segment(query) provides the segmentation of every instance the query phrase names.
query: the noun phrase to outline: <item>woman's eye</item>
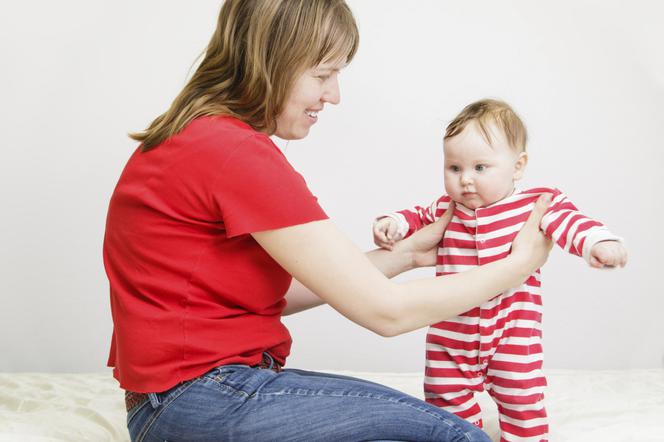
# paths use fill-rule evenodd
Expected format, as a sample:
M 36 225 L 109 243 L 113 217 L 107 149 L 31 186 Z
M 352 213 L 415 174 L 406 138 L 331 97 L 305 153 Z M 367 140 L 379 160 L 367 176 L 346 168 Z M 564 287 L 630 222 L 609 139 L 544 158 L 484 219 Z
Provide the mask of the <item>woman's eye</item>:
M 476 171 L 481 172 L 485 170 L 486 168 L 486 166 L 481 164 L 480 165 L 476 165 L 475 168 Z
M 318 78 L 322 81 L 326 81 L 331 77 L 328 75 L 319 75 Z

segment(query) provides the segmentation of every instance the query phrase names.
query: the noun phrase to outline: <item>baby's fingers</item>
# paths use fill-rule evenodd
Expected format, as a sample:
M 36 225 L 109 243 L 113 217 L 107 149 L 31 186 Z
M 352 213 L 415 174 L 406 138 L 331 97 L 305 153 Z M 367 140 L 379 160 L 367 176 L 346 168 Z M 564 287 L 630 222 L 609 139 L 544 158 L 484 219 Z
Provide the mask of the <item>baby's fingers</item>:
M 617 265 L 621 266 L 619 267 L 623 267 L 627 264 L 628 255 L 627 251 L 624 245 L 620 244 L 619 248 L 619 252 L 618 254 L 619 256 Z
M 389 250 L 392 250 L 393 245 L 390 241 L 386 240 L 381 240 L 377 238 L 374 238 L 374 242 L 376 246 Z
M 383 223 L 376 223 L 373 227 L 373 233 L 376 238 L 379 238 L 383 240 L 386 240 L 387 226 Z
M 389 223 L 387 227 L 387 231 L 386 233 L 387 239 L 392 242 L 395 238 L 397 233 L 397 228 L 396 223 Z
M 627 251 L 625 250 L 623 250 L 621 255 L 620 266 L 623 267 L 627 264 L 628 256 Z
M 374 243 L 379 247 L 383 247 L 388 241 L 384 233 L 383 232 L 374 230 Z
M 590 266 L 594 268 L 603 268 L 604 266 L 604 264 L 598 259 L 594 256 L 591 256 L 589 262 Z

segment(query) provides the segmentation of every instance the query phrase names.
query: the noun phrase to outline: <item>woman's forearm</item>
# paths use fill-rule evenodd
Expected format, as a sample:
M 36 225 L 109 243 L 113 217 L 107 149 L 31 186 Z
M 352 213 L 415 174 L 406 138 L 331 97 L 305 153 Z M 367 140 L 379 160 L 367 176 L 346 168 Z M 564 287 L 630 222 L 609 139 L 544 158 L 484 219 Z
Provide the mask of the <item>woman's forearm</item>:
M 384 330 L 383 335 L 394 336 L 420 328 L 460 314 L 477 306 L 510 288 L 517 286 L 527 279 L 531 270 L 529 265 L 521 264 L 512 255 L 502 259 L 459 274 L 449 275 L 406 282 L 398 285 L 392 305 L 393 310 L 389 323 L 391 328 Z
M 406 271 L 411 270 L 415 267 L 413 260 L 413 254 L 406 250 L 402 250 L 396 247 L 392 252 L 385 249 L 377 249 L 367 252 L 366 251 L 366 256 L 377 269 L 387 277 L 391 278 L 400 274 Z
M 286 316 L 319 306 L 326 302 L 294 278 L 285 296 L 286 301 L 286 305 L 282 313 L 282 316 Z
M 412 253 L 404 250 L 397 249 L 394 251 L 390 251 L 383 249 L 376 249 L 365 253 L 367 257 L 375 267 L 383 273 L 386 277 L 391 278 L 399 274 L 412 269 L 414 267 Z M 322 305 L 326 302 L 298 281 L 294 279 L 285 297 L 287 304 L 282 314 L 284 316 L 296 313 Z

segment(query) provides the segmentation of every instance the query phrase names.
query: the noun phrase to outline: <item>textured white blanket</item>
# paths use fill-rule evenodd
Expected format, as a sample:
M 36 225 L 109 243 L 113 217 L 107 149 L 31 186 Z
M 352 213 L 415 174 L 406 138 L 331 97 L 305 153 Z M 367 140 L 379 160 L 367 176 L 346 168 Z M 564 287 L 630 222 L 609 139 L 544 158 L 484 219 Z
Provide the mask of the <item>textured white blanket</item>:
M 127 441 L 123 395 L 116 382 L 108 373 L 92 374 L 54 374 L 0 373 L 0 442 L 27 442 Z M 664 442 L 664 370 L 601 371 L 546 370 L 549 386 L 546 395 L 547 408 L 550 418 L 550 441 L 617 442 Z M 400 374 L 384 373 L 340 372 L 384 384 L 421 398 L 421 373 Z M 486 430 L 494 440 L 499 440 L 496 409 L 488 395 L 484 394 L 478 397 L 483 410 Z

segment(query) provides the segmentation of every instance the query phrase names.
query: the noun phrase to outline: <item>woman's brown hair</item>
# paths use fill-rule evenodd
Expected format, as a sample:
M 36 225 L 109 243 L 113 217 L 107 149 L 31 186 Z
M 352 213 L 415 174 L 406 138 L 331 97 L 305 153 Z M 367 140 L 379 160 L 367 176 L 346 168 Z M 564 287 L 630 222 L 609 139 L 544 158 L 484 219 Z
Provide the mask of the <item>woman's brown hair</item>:
M 166 112 L 155 119 L 145 131 L 130 134 L 131 138 L 141 142 L 143 151 L 149 150 L 180 131 L 193 119 L 207 115 L 231 115 L 249 124 L 255 129 L 272 135 L 276 129 L 276 121 L 294 81 L 303 71 L 322 62 L 344 58 L 349 63 L 357 51 L 359 36 L 354 17 L 344 0 L 226 0 L 221 8 L 217 26 L 200 65 Z

